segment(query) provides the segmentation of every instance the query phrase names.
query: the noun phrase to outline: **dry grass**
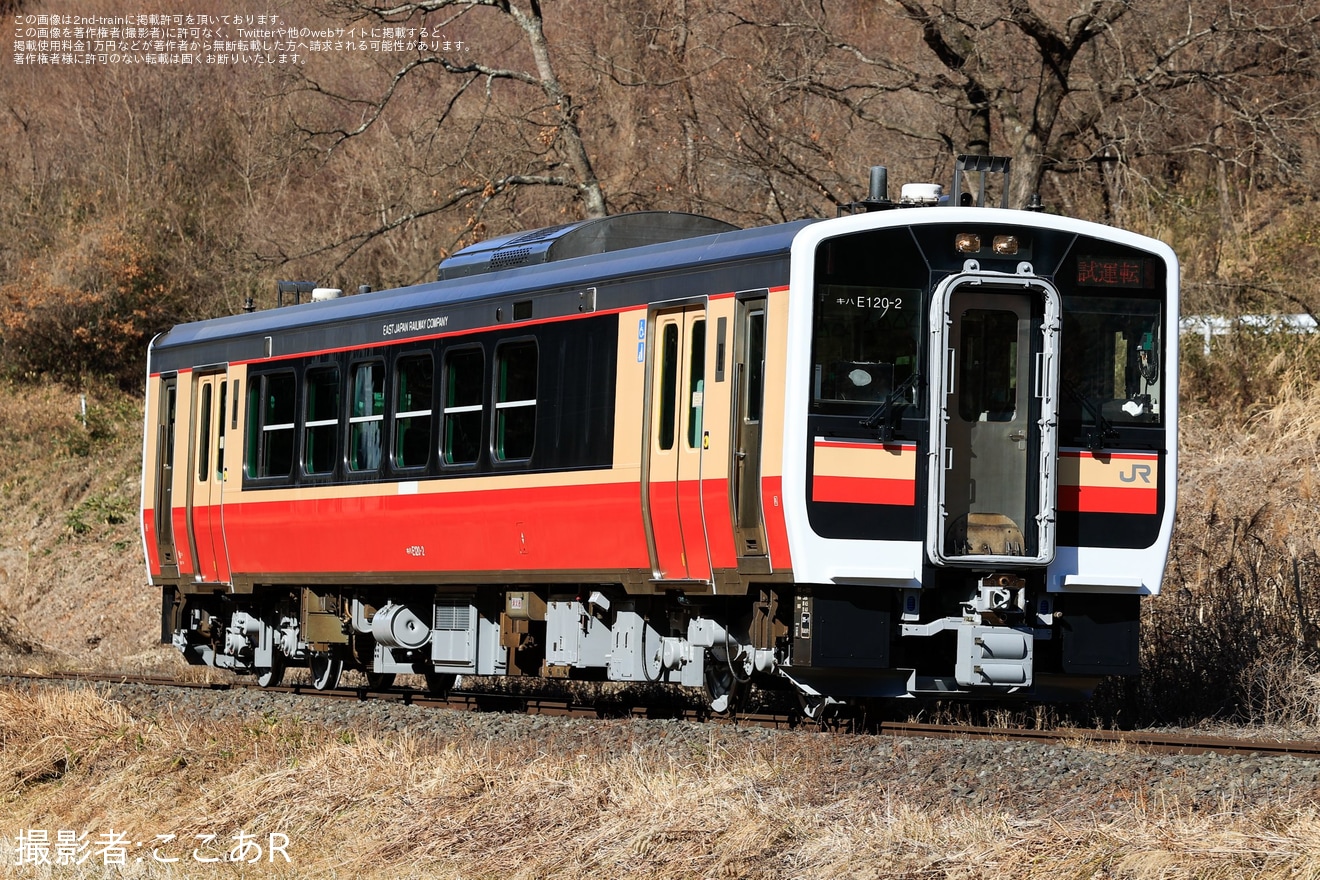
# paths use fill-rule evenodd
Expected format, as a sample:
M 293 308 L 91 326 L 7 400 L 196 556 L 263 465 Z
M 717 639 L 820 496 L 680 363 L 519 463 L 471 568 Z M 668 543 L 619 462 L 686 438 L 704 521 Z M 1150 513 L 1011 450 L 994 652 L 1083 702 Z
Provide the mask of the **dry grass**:
M 1282 805 L 1193 809 L 1180 803 L 1152 803 L 1133 797 L 1127 813 L 1027 815 L 1006 807 L 984 808 L 889 786 L 834 787 L 820 769 L 828 743 L 806 733 L 728 747 L 690 748 L 660 755 L 650 746 L 621 761 L 603 762 L 567 728 L 543 743 L 360 737 L 270 716 L 255 724 L 204 725 L 171 718 L 138 721 L 93 691 L 0 690 L 1 844 L 12 859 L 19 830 L 44 828 L 88 831 L 92 840 L 111 828 L 151 843 L 157 834 L 176 833 L 183 857 L 171 872 L 147 860 L 122 872 L 129 877 L 245 876 L 238 865 L 199 865 L 188 858 L 197 834 L 288 834 L 290 864 L 264 865 L 256 876 L 386 878 L 416 877 L 599 878 L 734 877 L 873 878 L 1242 877 L 1320 877 L 1320 825 L 1315 812 Z M 100 876 L 97 869 L 55 876 Z
M 1135 721 L 1202 722 L 1208 719 L 1268 725 L 1313 733 L 1320 720 L 1320 513 L 1316 471 L 1320 463 L 1320 383 L 1315 379 L 1320 347 L 1316 338 L 1242 333 L 1225 339 L 1211 362 L 1191 353 L 1183 384 L 1178 522 L 1162 595 L 1145 606 L 1142 683 L 1128 686 L 1122 710 Z
M 92 385 L 86 392 L 86 416 L 81 394 L 52 384 L 17 384 L 0 379 L 0 524 L 0 655 L 10 655 L 5 665 L 22 669 L 79 668 L 120 668 L 133 671 L 177 668 L 178 660 L 156 645 L 160 596 L 146 587 L 138 525 L 141 447 L 141 403 L 111 386 Z

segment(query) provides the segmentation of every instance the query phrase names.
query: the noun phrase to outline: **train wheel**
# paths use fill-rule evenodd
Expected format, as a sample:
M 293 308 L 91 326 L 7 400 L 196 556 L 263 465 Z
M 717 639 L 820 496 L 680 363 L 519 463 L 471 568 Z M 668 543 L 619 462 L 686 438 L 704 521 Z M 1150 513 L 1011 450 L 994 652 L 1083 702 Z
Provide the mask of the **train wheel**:
M 271 667 L 257 667 L 255 671 L 258 685 L 263 688 L 278 687 L 282 681 L 285 667 L 282 658 L 277 655 L 273 658 Z
M 338 687 L 345 663 L 342 658 L 332 653 L 322 654 L 310 657 L 309 664 L 313 687 L 318 690 L 331 690 Z
M 726 661 L 716 660 L 713 654 L 708 653 L 706 658 L 705 675 L 705 689 L 712 711 L 721 715 L 735 713 L 740 707 L 745 691 L 744 682 L 735 677 Z
M 424 673 L 428 693 L 435 695 L 442 695 L 448 693 L 454 686 L 458 677 L 454 674 L 441 673 L 433 671 L 428 671 Z
M 385 691 L 393 685 L 395 678 L 395 673 L 381 673 L 367 671 L 365 675 L 367 683 L 369 689 L 375 691 Z

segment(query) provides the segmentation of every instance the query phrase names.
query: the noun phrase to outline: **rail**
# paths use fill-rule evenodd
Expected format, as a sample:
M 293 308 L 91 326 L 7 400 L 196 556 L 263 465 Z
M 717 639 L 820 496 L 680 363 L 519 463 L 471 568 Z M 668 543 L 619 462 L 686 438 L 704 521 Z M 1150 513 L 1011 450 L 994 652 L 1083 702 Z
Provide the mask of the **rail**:
M 294 684 L 264 689 L 252 682 L 187 682 L 166 677 L 64 672 L 60 673 L 0 673 L 0 680 L 51 681 L 145 685 L 154 687 L 208 690 L 255 689 L 314 698 L 362 701 L 371 700 L 468 712 L 506 712 L 588 719 L 625 718 L 676 718 L 693 722 L 782 729 L 807 728 L 861 733 L 865 735 L 1020 742 L 1091 747 L 1125 748 L 1146 753 L 1246 755 L 1320 759 L 1320 741 L 1272 738 L 1267 736 L 1241 737 L 1174 731 L 1055 728 L 1038 729 L 884 721 L 867 723 L 845 718 L 821 725 L 794 714 L 758 713 L 724 716 L 669 706 L 635 706 L 612 700 L 598 702 L 475 691 L 457 691 L 437 696 L 418 689 L 399 687 L 378 691 L 365 687 L 343 687 L 332 690 L 318 690 L 309 684 Z

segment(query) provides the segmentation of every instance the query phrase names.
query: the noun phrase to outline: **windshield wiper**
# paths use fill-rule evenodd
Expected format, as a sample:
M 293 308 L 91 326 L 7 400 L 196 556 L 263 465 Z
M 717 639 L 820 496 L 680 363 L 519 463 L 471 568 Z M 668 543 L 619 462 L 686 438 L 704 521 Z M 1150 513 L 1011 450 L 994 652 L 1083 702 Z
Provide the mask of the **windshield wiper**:
M 891 422 L 892 411 L 896 403 L 906 403 L 905 394 L 914 388 L 919 378 L 919 373 L 913 372 L 907 379 L 885 396 L 879 407 L 869 416 L 859 422 L 863 427 L 872 428 L 879 426 L 879 439 L 886 444 L 893 440 L 894 432 Z
M 1112 422 L 1103 416 L 1099 408 L 1077 390 L 1073 384 L 1065 379 L 1061 379 L 1060 385 L 1067 396 L 1079 404 L 1094 421 L 1092 427 L 1086 432 L 1087 446 L 1091 451 L 1098 451 L 1104 448 L 1108 440 L 1115 439 L 1119 436 Z

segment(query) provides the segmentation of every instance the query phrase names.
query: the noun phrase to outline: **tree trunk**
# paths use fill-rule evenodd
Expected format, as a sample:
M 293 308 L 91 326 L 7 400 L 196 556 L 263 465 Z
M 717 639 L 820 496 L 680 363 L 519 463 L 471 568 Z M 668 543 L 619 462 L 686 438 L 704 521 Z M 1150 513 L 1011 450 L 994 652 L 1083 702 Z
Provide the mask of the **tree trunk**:
M 573 105 L 571 96 L 564 91 L 551 63 L 549 46 L 544 34 L 542 13 L 538 0 L 532 0 L 527 13 L 510 3 L 508 8 L 510 14 L 527 35 L 541 86 L 555 109 L 567 161 L 578 179 L 577 187 L 584 204 L 584 213 L 590 218 L 604 217 L 609 213 L 603 190 L 597 178 L 577 121 L 577 110 Z

